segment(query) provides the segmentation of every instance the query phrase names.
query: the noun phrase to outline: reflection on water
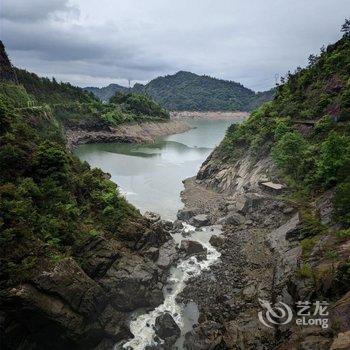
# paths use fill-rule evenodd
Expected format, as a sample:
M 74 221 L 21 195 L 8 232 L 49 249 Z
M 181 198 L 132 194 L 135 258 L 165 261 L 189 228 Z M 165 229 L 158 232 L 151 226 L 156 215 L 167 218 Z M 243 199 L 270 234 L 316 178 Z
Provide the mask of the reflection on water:
M 99 167 L 104 171 L 110 173 L 113 181 L 117 183 L 128 200 L 143 212 L 148 210 L 160 213 L 164 219 L 174 220 L 176 213 L 182 206 L 179 194 L 183 187 L 182 180 L 195 175 L 202 163 L 214 147 L 219 144 L 224 135 L 227 128 L 232 122 L 228 121 L 205 121 L 190 121 L 195 128 L 183 133 L 160 138 L 155 143 L 145 145 L 113 143 L 109 144 L 89 144 L 80 146 L 75 152 L 79 158 L 86 161 L 93 167 Z

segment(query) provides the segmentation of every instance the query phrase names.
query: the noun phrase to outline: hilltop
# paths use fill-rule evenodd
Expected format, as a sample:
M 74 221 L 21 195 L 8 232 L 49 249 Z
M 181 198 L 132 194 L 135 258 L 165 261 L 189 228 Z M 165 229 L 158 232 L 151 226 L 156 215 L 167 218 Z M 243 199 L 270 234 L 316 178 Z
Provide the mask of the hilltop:
M 139 84 L 135 84 L 131 91 L 136 93 L 149 95 L 166 109 L 174 111 L 247 111 L 255 108 L 259 106 L 263 103 L 273 98 L 275 90 L 271 88 L 268 92 L 256 93 L 239 83 L 215 78 L 205 75 L 201 76 L 190 72 L 180 71 L 173 75 L 168 75 L 154 79 L 145 85 Z M 113 89 L 115 92 L 122 91 L 126 88 L 111 84 L 107 87 L 99 89 L 97 88 L 85 88 L 90 91 L 103 100 L 107 100 Z
M 98 98 L 103 101 L 110 101 L 108 100 L 116 94 L 114 93 L 121 92 L 128 92 L 129 90 L 128 88 L 117 84 L 109 84 L 108 86 L 100 88 L 96 87 L 85 87 L 84 90 L 85 90 L 92 93 Z

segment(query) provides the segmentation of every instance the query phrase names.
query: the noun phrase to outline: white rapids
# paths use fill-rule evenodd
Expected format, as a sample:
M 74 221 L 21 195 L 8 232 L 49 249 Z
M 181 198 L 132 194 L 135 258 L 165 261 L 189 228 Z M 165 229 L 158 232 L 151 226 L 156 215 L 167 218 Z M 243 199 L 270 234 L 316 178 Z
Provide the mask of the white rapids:
M 165 299 L 163 303 L 153 310 L 147 313 L 141 314 L 131 321 L 130 326 L 130 331 L 135 336 L 123 345 L 121 349 L 143 350 L 147 346 L 156 345 L 154 339 L 155 335 L 154 328 L 155 321 L 158 316 L 165 312 L 170 313 L 180 328 L 182 333 L 181 335 L 183 338 L 184 332 L 188 332 L 188 322 L 184 313 L 184 306 L 176 302 L 177 296 L 182 292 L 186 285 L 186 283 L 191 277 L 198 276 L 202 271 L 207 269 L 218 260 L 221 254 L 208 242 L 213 233 L 217 235 L 221 233 L 220 227 L 214 226 L 204 228 L 200 231 L 195 231 L 195 227 L 185 224 L 184 231 L 190 235 L 184 238 L 179 233 L 173 236 L 176 242 L 180 243 L 182 239 L 189 239 L 201 243 L 207 250 L 207 259 L 199 261 L 193 256 L 180 261 L 175 267 L 171 268 L 166 287 L 164 289 L 164 295 Z M 121 348 L 116 346 L 115 350 Z

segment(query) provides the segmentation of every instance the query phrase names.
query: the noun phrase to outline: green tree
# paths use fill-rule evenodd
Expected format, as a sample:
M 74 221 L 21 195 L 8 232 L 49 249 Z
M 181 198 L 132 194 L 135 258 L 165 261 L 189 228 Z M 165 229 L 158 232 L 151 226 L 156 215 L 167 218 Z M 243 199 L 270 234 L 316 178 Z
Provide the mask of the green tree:
M 350 138 L 346 136 L 340 135 L 333 130 L 322 144 L 319 158 L 317 162 L 317 177 L 322 184 L 326 186 L 330 186 L 336 184 L 339 179 L 341 169 L 349 162 L 350 158 Z
M 288 132 L 283 135 L 273 148 L 272 153 L 273 158 L 278 166 L 282 168 L 285 172 L 291 176 L 296 179 L 300 179 L 302 175 L 301 173 L 303 162 L 305 151 L 306 153 L 307 146 L 306 142 L 298 132 L 294 131 L 292 132 Z

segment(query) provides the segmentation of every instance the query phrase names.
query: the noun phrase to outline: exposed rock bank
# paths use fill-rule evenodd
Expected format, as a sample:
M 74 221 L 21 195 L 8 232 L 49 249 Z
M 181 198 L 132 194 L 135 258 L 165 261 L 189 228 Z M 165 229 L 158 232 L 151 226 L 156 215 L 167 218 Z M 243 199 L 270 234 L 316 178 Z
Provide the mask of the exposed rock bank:
M 334 332 L 341 331 L 335 341 L 342 345 L 347 330 L 348 318 L 344 316 L 350 305 L 346 298 L 339 302 L 342 306 L 342 311 L 336 316 L 331 316 L 330 324 L 337 324 L 337 328 L 323 329 L 319 326 L 298 327 L 292 322 L 286 326 L 278 325 L 268 328 L 258 321 L 258 313 L 262 308 L 259 300 L 266 300 L 273 304 L 278 301 L 282 301 L 294 308 L 297 301 L 308 300 L 314 291 L 312 281 L 300 278 L 297 272 L 300 267 L 302 250 L 298 242 L 303 225 L 297 207 L 281 196 L 285 190 L 285 186 L 275 186 L 281 189 L 272 192 L 261 183 L 268 181 L 279 183 L 273 163 L 268 157 L 255 161 L 247 155 L 232 163 L 223 160 L 219 150 L 215 150 L 203 164 L 196 178 L 184 180 L 185 190 L 181 195 L 186 207 L 179 213 L 179 217 L 189 222 L 199 214 L 204 214 L 212 224 L 223 224 L 223 234 L 219 237 L 212 236 L 211 243 L 216 246 L 221 254 L 220 262 L 212 266 L 211 271 L 204 271 L 201 275 L 191 279 L 180 297 L 181 301 L 193 300 L 198 303 L 200 313 L 199 324 L 185 336 L 185 347 L 192 350 L 209 349 L 329 349 L 333 341 Z M 350 338 L 346 344 L 350 347 Z
M 178 120 L 172 120 L 164 122 L 149 122 L 137 123 L 123 124 L 116 127 L 110 127 L 103 129 L 83 129 L 79 128 L 66 130 L 67 146 L 68 149 L 72 149 L 81 144 L 92 143 L 108 143 L 112 142 L 133 143 L 152 143 L 158 137 L 185 132 L 186 131 L 192 128 L 189 124 L 184 121 Z
M 128 319 L 131 312 L 140 307 L 153 308 L 162 303 L 164 299 L 162 290 L 167 279 L 169 268 L 178 257 L 174 242 L 169 232 L 173 227 L 171 223 L 158 220 L 149 220 L 145 218 L 140 218 L 124 227 L 123 234 L 117 234 L 113 237 L 91 237 L 78 252 L 72 252 L 72 257 L 64 257 L 52 268 L 43 268 L 32 278 L 25 280 L 20 285 L 2 290 L 1 301 L 1 342 L 5 349 L 55 349 L 59 350 L 82 349 L 110 350 L 117 341 L 129 339 L 132 335 L 129 330 Z M 155 215 L 149 215 L 154 219 Z
M 248 112 L 239 111 L 235 112 L 231 111 L 171 111 L 170 114 L 172 119 L 179 119 L 179 120 L 188 118 L 192 119 L 223 120 L 236 120 L 241 121 L 245 119 L 249 116 Z

